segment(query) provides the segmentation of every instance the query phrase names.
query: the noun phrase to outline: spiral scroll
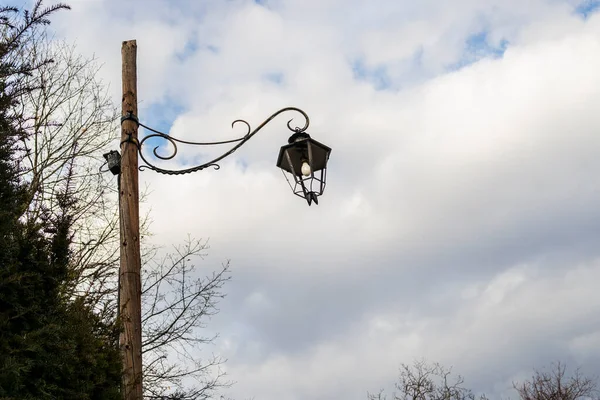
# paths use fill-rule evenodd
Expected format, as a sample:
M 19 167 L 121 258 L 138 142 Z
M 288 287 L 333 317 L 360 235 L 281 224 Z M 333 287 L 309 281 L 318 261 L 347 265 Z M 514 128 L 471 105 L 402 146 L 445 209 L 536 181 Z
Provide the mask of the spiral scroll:
M 259 131 L 272 120 L 280 114 L 289 111 L 294 111 L 299 113 L 305 118 L 305 123 L 303 127 L 292 127 L 292 118 L 287 123 L 287 128 L 293 132 L 300 133 L 306 131 L 310 123 L 308 115 L 300 109 L 295 107 L 287 107 L 277 111 L 259 125 L 253 130 L 247 121 L 239 119 L 232 122 L 232 129 L 236 124 L 241 123 L 245 125 L 247 129 L 246 134 L 239 138 L 224 141 L 214 142 L 194 142 L 181 140 L 164 133 L 155 130 L 140 123 L 139 125 L 147 129 L 153 133 L 144 137 L 139 143 L 139 153 L 140 157 L 145 164 L 140 166 L 139 170 L 151 169 L 159 173 L 171 175 L 180 175 L 199 171 L 209 167 L 216 169 L 220 169 L 218 162 L 235 152 L 239 148 L 250 139 Z M 158 138 L 166 140 L 172 148 L 172 152 L 165 156 L 158 153 L 159 146 L 154 147 L 153 152 L 154 156 L 161 160 L 169 160 L 174 158 L 178 153 L 177 143 L 196 146 L 206 146 L 233 143 L 238 143 L 220 156 L 206 163 L 186 169 L 174 170 L 165 169 L 158 167 L 146 159 L 143 154 L 143 145 L 145 141 L 152 138 Z

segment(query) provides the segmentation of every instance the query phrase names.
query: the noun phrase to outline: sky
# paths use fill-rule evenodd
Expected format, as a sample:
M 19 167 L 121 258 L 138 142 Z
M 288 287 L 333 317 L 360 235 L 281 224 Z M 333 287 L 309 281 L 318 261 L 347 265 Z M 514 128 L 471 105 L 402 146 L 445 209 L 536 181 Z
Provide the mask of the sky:
M 311 137 L 332 148 L 326 191 L 315 207 L 294 196 L 275 164 L 280 147 L 288 142 L 287 119 L 302 124 L 301 116 L 290 113 L 279 117 L 221 164 L 221 169 L 174 177 L 143 171 L 139 181 L 151 189 L 142 211 L 151 213 L 153 242 L 168 248 L 183 242 L 187 236 L 211 239 L 207 258 L 198 264 L 198 275 L 208 274 L 230 259 L 233 279 L 225 288 L 227 296 L 206 330 L 221 334 L 209 350 L 228 359 L 224 369 L 236 384 L 223 393 L 236 399 L 285 400 L 366 400 L 366 393 L 393 388 L 400 364 L 422 358 L 451 367 L 465 377 L 468 386 L 493 398 L 514 396 L 511 384 L 558 359 L 593 376 L 600 370 L 600 216 L 600 134 L 600 1 L 571 0 L 256 0 L 131 0 L 70 0 L 72 10 L 55 16 L 52 27 L 57 36 L 76 43 L 82 54 L 95 55 L 103 65 L 101 75 L 117 104 L 120 100 L 121 41 L 137 39 L 139 116 L 143 123 L 190 141 L 226 140 L 245 133 L 242 126 L 231 129 L 231 122 L 241 117 L 254 127 L 282 107 L 295 106 L 309 113 Z M 224 149 L 185 149 L 168 167 L 189 167 Z

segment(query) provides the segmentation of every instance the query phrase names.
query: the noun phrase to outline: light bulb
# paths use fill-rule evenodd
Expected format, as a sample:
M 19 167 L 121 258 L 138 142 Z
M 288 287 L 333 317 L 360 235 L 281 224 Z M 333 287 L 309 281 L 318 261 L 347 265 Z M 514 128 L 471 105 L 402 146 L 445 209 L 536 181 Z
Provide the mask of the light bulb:
M 309 164 L 305 161 L 302 164 L 301 168 L 301 172 L 303 176 L 310 176 L 311 174 L 311 169 Z

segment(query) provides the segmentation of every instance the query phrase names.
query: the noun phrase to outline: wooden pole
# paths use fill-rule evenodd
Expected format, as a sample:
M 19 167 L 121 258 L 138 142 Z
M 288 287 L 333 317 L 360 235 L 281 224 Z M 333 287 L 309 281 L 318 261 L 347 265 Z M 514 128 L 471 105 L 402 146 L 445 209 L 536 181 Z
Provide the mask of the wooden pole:
M 122 391 L 124 400 L 142 400 L 141 305 L 141 279 L 140 275 L 141 267 L 139 233 L 139 195 L 138 172 L 138 123 L 131 119 L 122 121 L 121 138 L 120 211 L 120 267 L 119 304 L 122 327 L 119 342 L 123 363 L 123 384 Z M 122 116 L 137 116 L 137 105 L 136 40 L 122 42 L 122 87 L 123 91 L 122 106 Z

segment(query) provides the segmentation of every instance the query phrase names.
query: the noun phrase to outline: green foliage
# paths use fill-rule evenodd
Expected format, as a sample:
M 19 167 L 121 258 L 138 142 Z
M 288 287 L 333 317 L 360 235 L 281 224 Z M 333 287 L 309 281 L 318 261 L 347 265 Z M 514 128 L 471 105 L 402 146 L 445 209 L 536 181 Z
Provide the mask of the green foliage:
M 65 283 L 68 270 L 68 258 L 64 257 L 69 242 L 65 234 L 66 218 L 43 225 L 56 227 L 57 233 L 48 238 L 33 227 L 20 223 L 16 225 L 15 246 L 19 251 L 10 264 L 5 264 L 0 271 L 0 352 L 3 356 L 0 360 L 0 397 L 48 399 L 119 399 L 120 360 L 116 345 L 117 331 L 100 320 L 85 304 L 84 299 L 68 300 L 61 295 L 61 288 Z
M 117 344 L 118 332 L 115 326 L 100 319 L 86 303 L 85 298 L 67 298 L 65 289 L 70 283 L 71 207 L 76 203 L 67 184 L 57 200 L 58 209 L 47 213 L 39 220 L 29 220 L 24 216 L 27 207 L 24 184 L 19 178 L 21 156 L 24 150 L 18 147 L 27 134 L 23 122 L 27 118 L 19 113 L 17 95 L 31 89 L 22 84 L 24 75 L 34 73 L 37 66 L 28 64 L 25 58 L 28 34 L 37 26 L 48 24 L 48 15 L 66 6 L 60 5 L 43 9 L 39 0 L 30 13 L 25 13 L 21 22 L 15 19 L 16 10 L 12 8 L 0 8 L 0 144 L 0 399 L 119 399 L 121 364 Z

